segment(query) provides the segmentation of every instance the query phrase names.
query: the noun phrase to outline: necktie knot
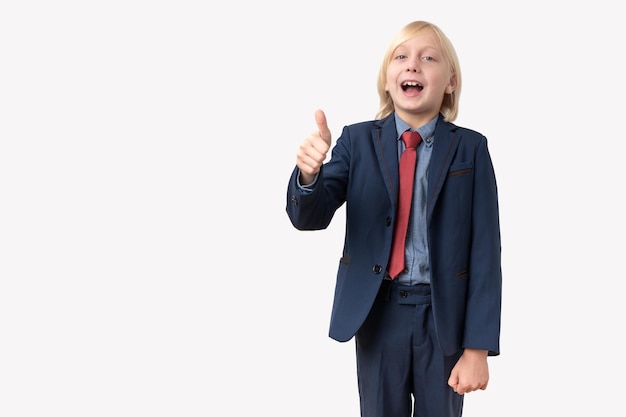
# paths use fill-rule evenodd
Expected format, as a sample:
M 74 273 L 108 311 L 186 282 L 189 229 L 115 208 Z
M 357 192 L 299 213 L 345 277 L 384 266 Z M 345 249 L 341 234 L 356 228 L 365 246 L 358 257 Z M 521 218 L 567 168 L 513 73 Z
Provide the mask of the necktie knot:
M 422 139 L 419 133 L 418 132 L 410 131 L 405 131 L 402 135 L 402 139 L 405 144 L 407 148 L 416 148 L 420 143 Z

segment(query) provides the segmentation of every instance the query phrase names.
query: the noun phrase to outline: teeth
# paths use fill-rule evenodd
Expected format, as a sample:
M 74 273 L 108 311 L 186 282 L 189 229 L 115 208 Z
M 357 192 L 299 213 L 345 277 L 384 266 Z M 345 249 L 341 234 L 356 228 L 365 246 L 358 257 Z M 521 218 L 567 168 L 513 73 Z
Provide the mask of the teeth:
M 404 82 L 403 85 L 408 86 L 410 86 L 415 87 L 419 85 L 419 83 L 415 82 Z

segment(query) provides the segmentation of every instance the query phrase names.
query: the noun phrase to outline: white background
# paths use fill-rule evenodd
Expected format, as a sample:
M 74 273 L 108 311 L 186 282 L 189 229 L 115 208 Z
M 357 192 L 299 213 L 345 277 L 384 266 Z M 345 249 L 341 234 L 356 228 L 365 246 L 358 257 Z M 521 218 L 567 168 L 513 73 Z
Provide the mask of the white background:
M 500 190 L 504 287 L 501 356 L 490 359 L 491 379 L 488 390 L 466 395 L 465 416 L 617 415 L 623 408 L 624 249 L 623 118 L 625 33 L 620 3 L 606 0 L 582 3 L 561 1 L 491 2 L 412 1 L 228 2 L 127 0 L 123 1 L 5 1 L 0 7 L 0 416 L 36 416 L 358 416 L 358 400 L 353 342 L 341 344 L 326 337 L 334 282 L 343 236 L 343 210 L 325 232 L 297 232 L 285 214 L 287 182 L 300 141 L 315 129 L 313 110 L 324 108 L 335 140 L 343 125 L 373 118 L 377 110 L 376 75 L 385 49 L 395 33 L 412 19 L 436 22 L 451 39 L 459 54 L 464 82 L 458 123 L 487 135 Z

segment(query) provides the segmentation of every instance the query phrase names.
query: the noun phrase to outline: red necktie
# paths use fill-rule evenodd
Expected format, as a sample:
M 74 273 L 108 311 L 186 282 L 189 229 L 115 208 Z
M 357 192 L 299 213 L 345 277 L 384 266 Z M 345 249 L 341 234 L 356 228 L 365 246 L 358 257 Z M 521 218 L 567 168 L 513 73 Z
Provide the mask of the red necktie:
M 402 135 L 402 139 L 407 147 L 401 155 L 399 166 L 399 193 L 397 213 L 389 263 L 388 268 L 389 275 L 393 279 L 405 269 L 405 244 L 412 199 L 414 184 L 415 168 L 417 157 L 416 149 L 422 139 L 418 132 L 405 131 Z

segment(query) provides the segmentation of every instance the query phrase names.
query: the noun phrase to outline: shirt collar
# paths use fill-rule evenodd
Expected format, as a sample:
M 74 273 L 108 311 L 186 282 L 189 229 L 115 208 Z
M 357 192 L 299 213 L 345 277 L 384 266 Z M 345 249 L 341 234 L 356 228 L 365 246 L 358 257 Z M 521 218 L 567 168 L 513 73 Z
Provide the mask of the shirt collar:
M 417 131 L 421 136 L 423 141 L 426 145 L 430 147 L 434 142 L 434 133 L 437 122 L 440 117 L 438 113 L 434 118 L 424 125 L 417 129 Z M 404 121 L 394 112 L 396 126 L 397 132 L 397 139 L 400 140 L 401 136 L 406 130 L 410 130 L 410 126 Z

